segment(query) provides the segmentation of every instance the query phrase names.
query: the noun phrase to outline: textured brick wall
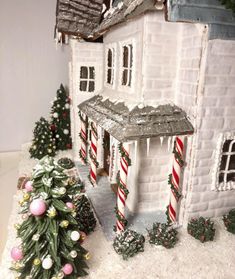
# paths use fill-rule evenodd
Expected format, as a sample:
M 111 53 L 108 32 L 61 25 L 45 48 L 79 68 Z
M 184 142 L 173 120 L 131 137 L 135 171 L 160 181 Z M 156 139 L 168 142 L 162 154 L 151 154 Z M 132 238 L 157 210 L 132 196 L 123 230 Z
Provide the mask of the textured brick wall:
M 187 211 L 185 217 L 187 219 L 193 216 L 197 216 L 201 215 L 210 217 L 215 216 L 220 216 L 225 213 L 230 209 L 235 207 L 235 191 L 233 190 L 216 192 L 211 190 L 213 176 L 214 175 L 213 169 L 216 162 L 215 157 L 217 143 L 220 133 L 229 132 L 235 129 L 235 50 L 235 41 L 229 41 L 213 40 L 215 41 L 209 41 L 208 45 L 206 61 L 204 86 L 203 90 L 198 92 L 198 117 L 197 133 L 195 136 L 195 149 L 193 167 L 194 176 L 191 182 L 191 192 L 188 197 L 187 204 Z
M 171 170 L 172 162 L 172 157 L 173 159 L 171 148 L 168 152 L 168 138 L 164 139 L 162 146 L 159 138 L 151 139 L 150 144 L 149 156 L 147 156 L 147 140 L 140 140 L 140 146 L 139 155 L 141 159 L 138 180 L 138 211 L 147 211 L 160 210 L 165 211 L 167 204 L 168 206 L 169 200 L 170 188 L 168 184 L 168 176 Z
M 143 86 L 142 97 L 145 102 L 151 102 L 155 104 L 163 102 L 171 101 L 174 99 L 175 89 L 175 84 L 177 69 L 177 54 L 178 36 L 180 28 L 180 25 L 172 23 L 166 22 L 164 18 L 164 14 L 162 12 L 154 13 L 150 13 L 145 17 L 144 34 L 143 65 Z
M 73 129 L 72 137 L 73 143 L 73 148 L 75 160 L 80 160 L 79 156 L 80 142 L 79 134 L 80 130 L 80 121 L 78 115 L 78 110 L 77 106 L 82 102 L 94 96 L 94 93 L 80 92 L 79 87 L 80 67 L 84 65 L 85 66 L 95 66 L 96 71 L 95 74 L 95 93 L 101 93 L 103 86 L 103 44 L 95 43 L 79 42 L 75 40 L 70 40 L 71 50 L 71 57 L 72 59 L 70 75 L 70 87 L 73 109 L 72 113 Z

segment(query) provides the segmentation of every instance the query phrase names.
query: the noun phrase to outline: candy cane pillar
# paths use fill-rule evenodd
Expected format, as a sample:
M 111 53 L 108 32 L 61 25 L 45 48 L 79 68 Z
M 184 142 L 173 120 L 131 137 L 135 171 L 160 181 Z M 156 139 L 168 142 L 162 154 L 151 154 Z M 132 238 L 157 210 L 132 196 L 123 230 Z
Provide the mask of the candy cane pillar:
M 90 180 L 93 186 L 97 185 L 96 184 L 97 176 L 97 169 L 98 165 L 97 158 L 97 139 L 98 141 L 97 127 L 95 123 L 93 122 L 91 122 L 91 138 L 90 155 Z
M 127 196 L 127 192 L 124 190 L 127 189 L 127 185 L 128 167 L 129 165 L 127 160 L 125 159 L 129 157 L 129 144 L 125 143 L 124 143 L 122 147 L 122 150 L 126 156 L 121 155 L 120 162 L 120 178 L 117 197 L 117 213 L 118 217 L 117 219 L 116 226 L 117 232 L 120 232 L 124 230 L 126 221 L 125 216 L 125 204 Z
M 178 212 L 180 193 L 181 192 L 180 185 L 180 180 L 183 164 L 183 163 L 184 141 L 182 137 L 176 137 L 174 147 L 174 155 L 172 172 L 171 179 L 171 184 L 173 189 L 171 189 L 170 201 L 169 208 L 169 217 L 170 219 L 174 224 L 177 220 L 178 216 Z
M 80 152 L 79 152 L 82 163 L 85 165 L 87 164 L 87 119 L 86 114 L 85 114 L 82 112 L 80 112 L 81 126 L 80 136 L 81 140 L 81 145 Z

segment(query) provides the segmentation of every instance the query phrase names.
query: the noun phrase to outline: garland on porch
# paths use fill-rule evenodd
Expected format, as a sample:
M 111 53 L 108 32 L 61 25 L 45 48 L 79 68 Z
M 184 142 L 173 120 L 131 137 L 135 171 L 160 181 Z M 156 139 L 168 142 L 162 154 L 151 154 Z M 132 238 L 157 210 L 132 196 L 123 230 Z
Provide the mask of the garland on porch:
M 131 167 L 131 160 L 128 154 L 126 154 L 124 147 L 123 149 L 123 145 L 121 142 L 118 146 L 119 152 L 121 157 L 125 157 L 124 158 L 126 161 L 129 167 L 130 165 Z
M 175 222 L 177 207 L 178 202 L 182 195 L 181 194 L 181 190 L 179 186 L 179 184 L 180 172 L 183 167 L 185 163 L 183 157 L 183 151 L 184 145 L 182 140 L 178 137 L 177 136 L 174 143 L 173 152 L 174 156 L 173 169 L 171 174 L 169 174 L 168 181 L 169 186 L 170 184 L 171 194 L 171 200 L 169 206 L 167 206 L 166 212 L 167 220 L 168 224 Z M 173 199 L 175 202 L 172 203 Z
M 224 4 L 226 8 L 229 9 L 231 9 L 234 13 L 235 11 L 235 4 L 234 0 L 220 0 L 220 1 L 223 6 Z
M 97 156 L 94 155 L 92 151 L 92 145 L 93 143 L 91 138 L 91 145 L 89 149 L 89 156 L 96 169 L 99 167 L 99 164 L 97 160 Z M 98 135 L 96 127 L 95 127 L 93 122 L 91 122 L 90 124 L 91 132 L 91 136 L 93 133 L 93 135 L 96 139 L 97 142 Z M 94 181 L 91 177 L 91 172 L 90 172 L 88 176 L 88 178 L 91 184 L 94 186 L 95 182 Z M 91 167 L 91 171 L 92 171 L 92 165 Z
M 81 149 L 79 151 L 79 155 L 80 159 L 85 163 L 83 164 L 87 164 L 88 163 L 87 156 L 86 158 L 85 153 L 84 155 Z M 79 136 L 81 140 L 85 147 L 86 146 L 88 145 L 87 137 L 87 133 L 86 132 L 86 136 L 82 136 L 82 134 L 80 131 Z M 88 124 L 87 120 L 82 117 L 81 111 L 79 111 L 79 116 L 80 120 L 84 125 L 84 127 L 88 128 Z

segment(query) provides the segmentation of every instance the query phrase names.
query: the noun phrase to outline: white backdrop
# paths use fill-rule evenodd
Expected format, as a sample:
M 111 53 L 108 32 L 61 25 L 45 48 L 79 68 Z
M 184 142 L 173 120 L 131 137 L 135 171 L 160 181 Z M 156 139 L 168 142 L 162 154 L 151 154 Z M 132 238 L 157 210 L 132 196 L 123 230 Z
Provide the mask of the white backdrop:
M 56 0 L 0 0 L 0 151 L 20 150 L 22 143 L 29 141 L 32 137 L 32 133 L 35 121 L 41 116 L 48 117 L 50 109 L 50 101 L 55 97 L 56 91 L 61 82 L 68 86 L 68 47 L 59 48 L 56 52 L 54 38 L 53 40 L 54 33 L 56 6 Z

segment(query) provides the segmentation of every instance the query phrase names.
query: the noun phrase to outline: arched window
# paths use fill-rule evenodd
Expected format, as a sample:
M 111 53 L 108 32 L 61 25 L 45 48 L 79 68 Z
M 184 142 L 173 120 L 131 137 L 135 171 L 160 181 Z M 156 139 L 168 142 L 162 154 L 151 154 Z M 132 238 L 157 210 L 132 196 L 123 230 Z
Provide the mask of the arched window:
M 123 48 L 122 53 L 123 51 L 122 66 L 122 85 L 125 86 L 131 87 L 132 83 L 132 79 L 133 55 L 133 48 L 132 44 L 127 44 L 129 45 L 124 45 Z

